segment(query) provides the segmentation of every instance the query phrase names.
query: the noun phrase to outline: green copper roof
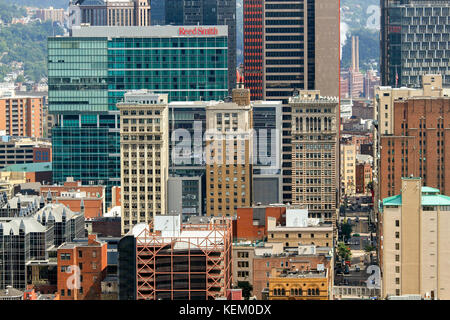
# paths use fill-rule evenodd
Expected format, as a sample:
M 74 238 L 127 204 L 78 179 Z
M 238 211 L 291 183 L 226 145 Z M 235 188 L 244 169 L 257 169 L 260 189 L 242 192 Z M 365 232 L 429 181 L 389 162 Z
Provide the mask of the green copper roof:
M 17 164 L 11 165 L 2 169 L 1 171 L 12 172 L 43 172 L 52 171 L 52 162 L 43 162 L 39 163 L 33 163 Z
M 427 187 L 422 187 L 422 196 L 421 198 L 422 206 L 450 206 L 450 197 L 443 195 L 439 194 L 440 190 L 435 188 Z M 402 197 L 403 196 L 399 195 L 394 196 L 383 199 L 383 206 L 402 206 Z
M 397 195 L 387 198 L 383 199 L 383 206 L 390 205 L 392 205 L 397 206 L 402 204 L 402 197 L 401 195 Z
M 422 193 L 435 193 L 439 194 L 440 190 L 435 188 L 429 187 L 424 186 L 423 188 L 422 186 Z

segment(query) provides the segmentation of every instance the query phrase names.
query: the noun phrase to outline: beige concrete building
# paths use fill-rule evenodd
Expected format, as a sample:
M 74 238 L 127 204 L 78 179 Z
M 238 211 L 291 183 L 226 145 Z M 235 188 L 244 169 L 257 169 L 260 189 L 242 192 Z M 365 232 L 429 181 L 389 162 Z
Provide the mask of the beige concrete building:
M 389 296 L 410 295 L 433 296 L 438 299 L 445 300 L 450 299 L 450 236 L 448 229 L 450 222 L 450 197 L 438 194 L 440 190 L 422 186 L 421 178 L 402 178 L 402 194 L 383 199 L 383 248 L 382 283 L 383 297 Z
M 145 90 L 127 92 L 124 97 L 124 102 L 117 105 L 120 111 L 121 163 L 121 197 L 122 219 L 122 234 L 126 234 L 136 223 L 150 223 L 156 215 L 166 214 L 167 206 L 167 187 L 169 160 L 168 150 L 169 136 L 168 113 L 168 95 L 151 93 Z
M 333 226 L 330 224 L 325 224 L 321 223 L 321 219 L 313 218 L 308 218 L 308 210 L 304 207 L 299 206 L 295 207 L 286 208 L 286 221 L 285 226 L 277 225 L 275 217 L 267 217 L 267 241 L 269 244 L 282 243 L 284 248 L 295 248 L 301 245 L 313 245 L 319 247 L 333 247 Z
M 253 151 L 252 136 L 252 105 L 242 106 L 235 103 L 214 102 L 206 107 L 206 188 L 207 196 L 206 211 L 208 216 L 234 216 L 238 207 L 250 206 L 252 201 L 252 155 Z
M 343 190 L 346 196 L 353 196 L 356 192 L 356 144 L 342 144 L 341 147 L 341 152 L 340 156 L 341 160 L 341 164 L 340 168 L 341 172 L 341 182 Z
M 338 136 L 339 128 L 338 124 L 339 102 L 338 97 L 326 97 L 320 96 L 320 90 L 306 90 L 300 92 L 298 96 L 292 97 L 289 103 L 292 109 L 292 180 L 291 187 L 293 204 L 304 204 L 308 206 L 310 217 L 323 219 L 327 222 L 335 224 L 337 201 L 339 197 L 339 140 Z
M 240 242 L 238 243 L 233 243 L 232 249 L 233 279 L 233 285 L 237 285 L 239 281 L 240 282 L 248 282 L 251 284 L 253 281 L 253 261 L 255 254 L 255 243 L 249 242 Z

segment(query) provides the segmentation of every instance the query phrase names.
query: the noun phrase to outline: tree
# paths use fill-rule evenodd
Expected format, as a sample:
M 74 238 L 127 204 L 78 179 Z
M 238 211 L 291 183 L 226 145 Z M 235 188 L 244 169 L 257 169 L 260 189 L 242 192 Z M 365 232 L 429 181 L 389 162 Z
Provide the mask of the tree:
M 16 83 L 21 83 L 25 82 L 25 77 L 21 74 L 19 75 L 18 76 L 16 80 Z
M 352 225 L 348 222 L 345 221 L 342 225 L 341 223 L 341 233 L 344 238 L 342 239 L 349 239 L 351 237 L 352 229 Z
M 338 245 L 337 252 L 338 250 L 338 256 L 343 260 L 348 261 L 350 260 L 352 255 L 351 251 L 349 247 L 344 244 L 346 243 L 340 242 Z
M 237 285 L 238 287 L 238 288 L 242 289 L 242 294 L 245 300 L 247 300 L 250 298 L 252 290 L 253 290 L 253 286 L 247 281 L 238 281 Z
M 366 245 L 364 248 L 364 249 L 366 253 L 369 253 L 375 250 L 375 247 L 371 245 Z

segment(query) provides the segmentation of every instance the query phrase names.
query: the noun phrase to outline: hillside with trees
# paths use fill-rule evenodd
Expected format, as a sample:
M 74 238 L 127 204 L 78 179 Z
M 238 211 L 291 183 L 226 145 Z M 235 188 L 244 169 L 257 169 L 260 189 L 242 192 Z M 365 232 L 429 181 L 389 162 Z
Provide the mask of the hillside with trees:
M 0 76 L 3 78 L 7 73 L 12 71 L 12 65 L 16 62 L 23 63 L 23 67 L 25 78 L 34 81 L 39 81 L 42 77 L 46 77 L 47 73 L 47 36 L 63 35 L 63 29 L 50 21 L 41 23 L 39 22 L 33 22 L 25 25 L 19 24 L 13 24 L 0 27 Z

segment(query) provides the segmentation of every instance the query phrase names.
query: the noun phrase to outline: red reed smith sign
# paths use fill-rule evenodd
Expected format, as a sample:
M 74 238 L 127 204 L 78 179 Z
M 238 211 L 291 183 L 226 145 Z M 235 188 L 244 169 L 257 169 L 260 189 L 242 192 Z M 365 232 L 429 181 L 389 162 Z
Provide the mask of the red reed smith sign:
M 219 30 L 215 27 L 210 27 L 206 28 L 200 27 L 196 27 L 190 28 L 180 27 L 178 31 L 178 35 L 193 36 L 200 36 L 213 35 L 217 35 Z

